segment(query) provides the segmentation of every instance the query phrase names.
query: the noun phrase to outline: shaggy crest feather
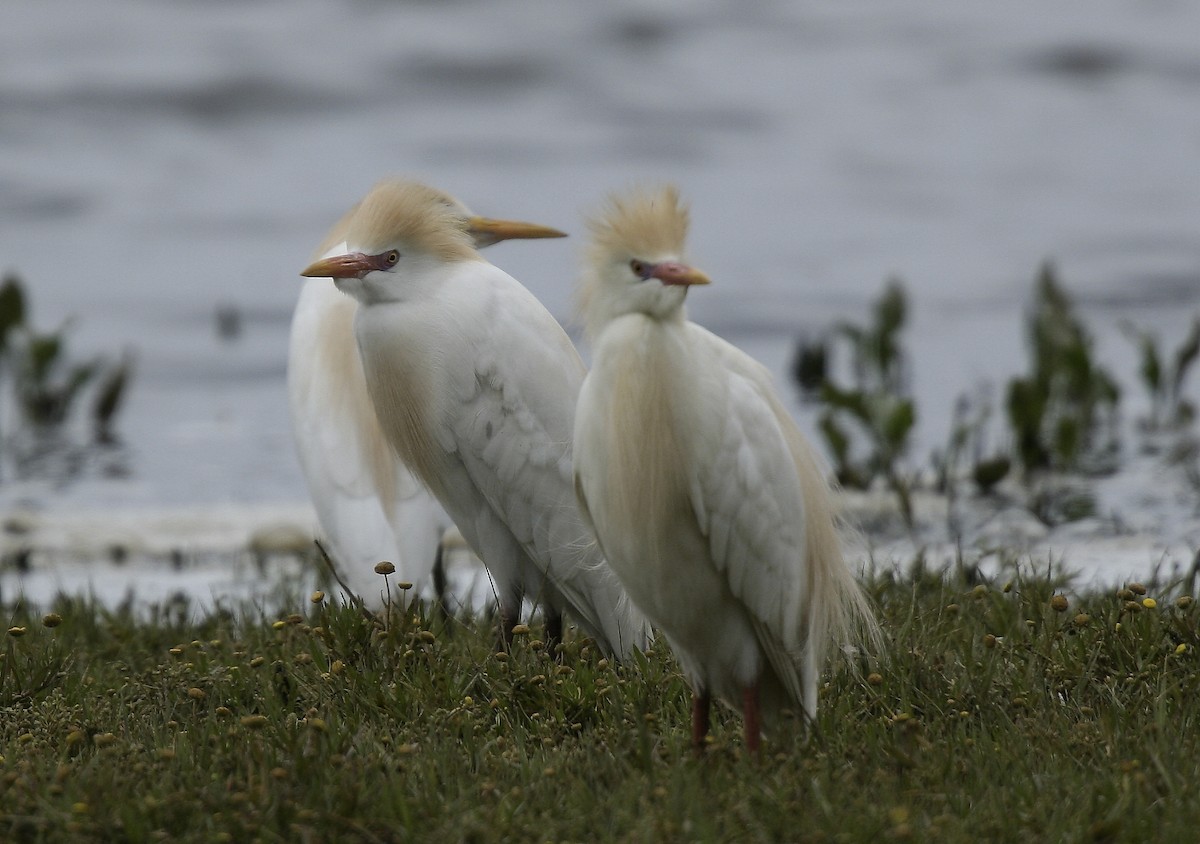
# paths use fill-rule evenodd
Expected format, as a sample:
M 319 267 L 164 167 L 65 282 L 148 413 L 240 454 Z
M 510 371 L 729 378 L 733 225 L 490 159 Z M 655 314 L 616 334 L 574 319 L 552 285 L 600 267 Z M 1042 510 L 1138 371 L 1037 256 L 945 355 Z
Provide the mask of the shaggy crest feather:
M 399 240 L 446 262 L 477 260 L 478 256 L 461 211 L 446 194 L 418 183 L 400 180 L 388 180 L 377 185 L 350 214 L 345 229 L 347 242 L 370 250 L 385 247 Z

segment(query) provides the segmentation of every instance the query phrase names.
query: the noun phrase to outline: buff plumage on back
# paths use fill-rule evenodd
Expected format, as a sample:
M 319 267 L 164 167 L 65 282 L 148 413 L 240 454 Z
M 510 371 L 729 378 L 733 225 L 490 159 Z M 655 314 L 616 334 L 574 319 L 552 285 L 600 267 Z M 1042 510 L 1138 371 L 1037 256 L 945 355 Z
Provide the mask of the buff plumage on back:
M 448 204 L 446 194 L 419 184 L 396 179 L 379 183 L 352 212 L 345 224 L 346 240 L 351 246 L 369 251 L 385 248 L 399 241 L 421 250 L 444 262 L 460 262 L 480 259 L 460 211 Z

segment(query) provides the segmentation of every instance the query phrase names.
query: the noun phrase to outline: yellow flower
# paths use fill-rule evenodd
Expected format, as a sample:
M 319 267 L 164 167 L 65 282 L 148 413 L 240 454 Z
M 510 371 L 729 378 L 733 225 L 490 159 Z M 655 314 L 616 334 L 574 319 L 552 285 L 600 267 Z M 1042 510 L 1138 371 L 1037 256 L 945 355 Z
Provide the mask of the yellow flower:
M 1153 609 L 1158 605 L 1155 599 L 1150 597 L 1146 597 L 1141 602 L 1144 607 L 1148 609 Z

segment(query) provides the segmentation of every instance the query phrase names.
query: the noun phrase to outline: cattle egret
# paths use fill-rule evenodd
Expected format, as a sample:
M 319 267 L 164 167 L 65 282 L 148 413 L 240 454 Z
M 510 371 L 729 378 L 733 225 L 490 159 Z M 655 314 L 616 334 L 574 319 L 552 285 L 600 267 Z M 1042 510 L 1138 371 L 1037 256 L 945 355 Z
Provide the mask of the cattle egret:
M 443 505 L 492 576 L 499 604 L 502 644 L 509 644 L 525 595 L 544 606 L 549 640 L 561 637 L 561 610 L 570 609 L 584 629 L 607 652 L 621 654 L 646 644 L 649 629 L 602 558 L 574 500 L 571 476 L 571 439 L 577 396 L 586 370 L 565 332 L 526 288 L 479 256 L 464 220 L 433 191 L 412 183 L 386 182 L 376 187 L 346 220 L 343 252 L 320 259 L 301 273 L 310 277 L 330 277 L 359 303 L 354 322 L 367 388 L 383 431 L 398 455 Z
M 383 560 L 396 564 L 399 580 L 413 582 L 420 590 L 441 551 L 441 540 L 451 521 L 442 508 L 396 456 L 382 433 L 369 397 L 353 328 L 357 302 L 339 291 L 327 280 L 311 279 L 303 286 L 292 320 L 288 365 L 288 384 L 291 416 L 298 455 L 320 526 L 350 590 L 378 607 L 383 584 L 373 567 Z M 476 216 L 451 196 L 438 194 L 438 200 L 464 220 L 476 246 L 483 247 L 511 238 L 538 238 L 566 236 L 548 227 Z M 316 257 L 344 253 L 347 227 L 356 209 L 352 209 L 328 234 Z
M 818 673 L 829 644 L 859 630 L 874 631 L 867 602 L 842 557 L 827 484 L 817 459 L 774 390 L 768 370 L 736 348 L 686 319 L 684 300 L 689 287 L 709 283 L 709 278 L 682 261 L 689 214 L 673 188 L 611 200 L 605 212 L 591 222 L 592 238 L 581 290 L 581 305 L 593 351 L 593 367 L 581 391 L 575 426 L 575 483 L 579 501 L 610 564 L 632 599 L 671 645 L 693 688 L 693 741 L 699 751 L 705 746 L 712 695 L 742 708 L 747 747 L 758 750 L 762 721 L 790 702 L 799 704 L 810 721 L 816 714 Z

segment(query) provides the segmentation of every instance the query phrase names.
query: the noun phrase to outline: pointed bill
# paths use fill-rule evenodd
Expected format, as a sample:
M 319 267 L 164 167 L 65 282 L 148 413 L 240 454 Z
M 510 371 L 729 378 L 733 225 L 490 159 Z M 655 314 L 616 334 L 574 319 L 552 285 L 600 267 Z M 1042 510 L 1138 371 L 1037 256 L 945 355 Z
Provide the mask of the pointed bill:
M 316 278 L 354 278 L 361 277 L 368 272 L 380 268 L 376 259 L 361 253 L 350 253 L 348 254 L 331 256 L 318 260 L 307 267 L 299 274 L 303 277 Z
M 475 216 L 467 218 L 467 229 L 479 247 L 490 245 L 509 239 L 534 239 L 567 237 L 566 233 L 556 229 L 532 223 Z
M 706 285 L 711 283 L 710 279 L 705 273 L 688 265 L 676 262 L 662 262 L 652 266 L 647 277 L 659 279 L 664 285 Z

